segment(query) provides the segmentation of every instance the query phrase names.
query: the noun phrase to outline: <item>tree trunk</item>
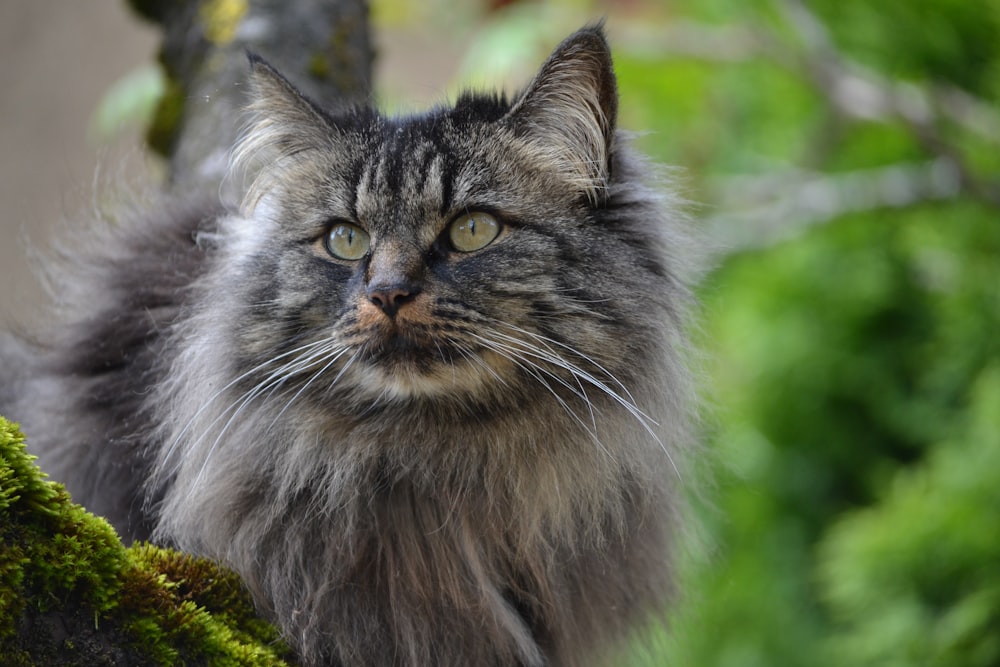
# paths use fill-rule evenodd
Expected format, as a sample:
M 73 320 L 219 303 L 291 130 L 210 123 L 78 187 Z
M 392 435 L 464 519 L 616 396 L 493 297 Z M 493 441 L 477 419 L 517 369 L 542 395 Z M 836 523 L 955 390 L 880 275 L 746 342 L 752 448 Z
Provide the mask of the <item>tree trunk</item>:
M 145 17 L 162 25 L 164 36 L 160 57 L 169 85 L 148 136 L 150 145 L 169 159 L 169 176 L 172 187 L 186 193 L 217 191 L 225 172 L 229 151 L 240 131 L 245 95 L 248 51 L 258 53 L 291 79 L 306 94 L 323 106 L 333 107 L 367 101 L 371 97 L 372 45 L 369 33 L 367 3 L 363 0 L 128 0 L 133 8 Z

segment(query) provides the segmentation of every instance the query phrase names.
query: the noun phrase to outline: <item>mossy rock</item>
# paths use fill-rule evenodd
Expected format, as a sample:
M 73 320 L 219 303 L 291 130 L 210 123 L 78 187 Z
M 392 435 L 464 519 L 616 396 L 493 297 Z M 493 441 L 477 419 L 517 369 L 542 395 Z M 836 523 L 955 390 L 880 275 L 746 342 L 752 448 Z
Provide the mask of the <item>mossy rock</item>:
M 17 426 L 0 417 L 0 650 L 0 661 L 5 667 L 78 665 L 91 667 L 101 665 L 278 666 L 295 664 L 290 650 L 280 641 L 277 629 L 256 616 L 250 599 L 237 576 L 209 561 L 148 544 L 124 546 L 110 525 L 72 502 L 63 485 L 48 481 L 26 450 L 25 441 Z

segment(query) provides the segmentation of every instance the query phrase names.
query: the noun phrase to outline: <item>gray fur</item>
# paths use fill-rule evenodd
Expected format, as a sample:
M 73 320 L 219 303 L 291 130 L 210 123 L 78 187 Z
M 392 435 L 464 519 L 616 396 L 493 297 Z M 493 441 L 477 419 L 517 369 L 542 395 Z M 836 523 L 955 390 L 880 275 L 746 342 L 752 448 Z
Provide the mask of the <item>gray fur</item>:
M 582 30 L 559 46 L 524 93 L 512 101 L 476 95 L 420 116 L 390 120 L 364 108 L 334 117 L 316 108 L 262 61 L 252 58 L 252 119 L 234 155 L 234 180 L 249 182 L 239 211 L 162 203 L 149 213 L 95 230 L 63 274 L 76 291 L 53 339 L 41 343 L 13 405 L 0 407 L 22 422 L 45 467 L 82 502 L 109 517 L 124 535 L 159 539 L 220 560 L 240 573 L 261 609 L 279 623 L 307 665 L 581 665 L 601 662 L 612 643 L 662 609 L 671 594 L 670 547 L 680 503 L 677 490 L 691 425 L 684 325 L 690 295 L 684 279 L 687 248 L 676 203 L 645 186 L 650 167 L 633 155 L 615 126 L 617 96 L 607 43 L 597 27 Z M 488 210 L 505 225 L 496 241 L 472 254 L 457 253 L 444 240 L 449 222 L 469 210 Z M 356 263 L 336 259 L 323 251 L 322 234 L 340 220 L 353 222 L 371 235 L 371 252 Z M 368 298 L 374 284 L 406 289 L 407 300 L 391 318 Z

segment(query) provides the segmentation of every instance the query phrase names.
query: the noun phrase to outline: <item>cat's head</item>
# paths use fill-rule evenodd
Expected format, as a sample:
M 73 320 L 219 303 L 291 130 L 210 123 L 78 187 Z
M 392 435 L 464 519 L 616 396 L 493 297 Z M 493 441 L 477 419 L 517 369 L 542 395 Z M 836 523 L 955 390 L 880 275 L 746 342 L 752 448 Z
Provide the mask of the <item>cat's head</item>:
M 617 91 L 610 52 L 600 26 L 580 30 L 557 47 L 525 90 L 511 100 L 495 95 L 463 94 L 455 105 L 412 117 L 388 118 L 368 108 L 332 113 L 319 109 L 263 60 L 251 57 L 252 119 L 235 153 L 235 167 L 256 175 L 244 199 L 242 219 L 232 229 L 228 250 L 242 304 L 237 349 L 242 369 L 261 364 L 253 382 L 283 383 L 309 397 L 352 396 L 358 406 L 384 401 L 456 399 L 463 404 L 487 403 L 502 398 L 529 400 L 540 392 L 561 402 L 598 394 L 628 396 L 627 386 L 647 372 L 660 350 L 666 320 L 685 293 L 666 258 L 661 202 L 641 185 L 641 166 L 629 157 L 616 130 Z

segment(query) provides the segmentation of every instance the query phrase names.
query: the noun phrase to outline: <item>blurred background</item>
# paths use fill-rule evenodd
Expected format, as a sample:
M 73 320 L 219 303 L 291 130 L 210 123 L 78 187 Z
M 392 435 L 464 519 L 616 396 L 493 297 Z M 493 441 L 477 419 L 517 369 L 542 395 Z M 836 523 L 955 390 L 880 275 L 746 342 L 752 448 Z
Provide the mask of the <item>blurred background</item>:
M 452 97 L 458 85 L 522 85 L 556 42 L 586 22 L 605 16 L 620 79 L 622 127 L 638 130 L 641 149 L 672 166 L 711 247 L 714 265 L 700 289 L 704 307 L 697 334 L 702 351 L 706 444 L 701 475 L 688 478 L 700 526 L 682 546 L 683 597 L 667 630 L 654 630 L 654 642 L 626 650 L 620 664 L 705 667 L 1000 666 L 1000 22 L 998 0 L 656 0 L 444 1 L 375 0 L 372 4 L 379 102 L 389 110 L 416 110 Z M 2 309 L 30 310 L 32 281 L 21 237 L 41 245 L 51 224 L 90 199 L 96 167 L 116 172 L 124 161 L 156 175 L 156 160 L 142 156 L 141 129 L 157 96 L 156 31 L 131 18 L 120 1 L 46 2 L 0 4 L 0 168 Z

